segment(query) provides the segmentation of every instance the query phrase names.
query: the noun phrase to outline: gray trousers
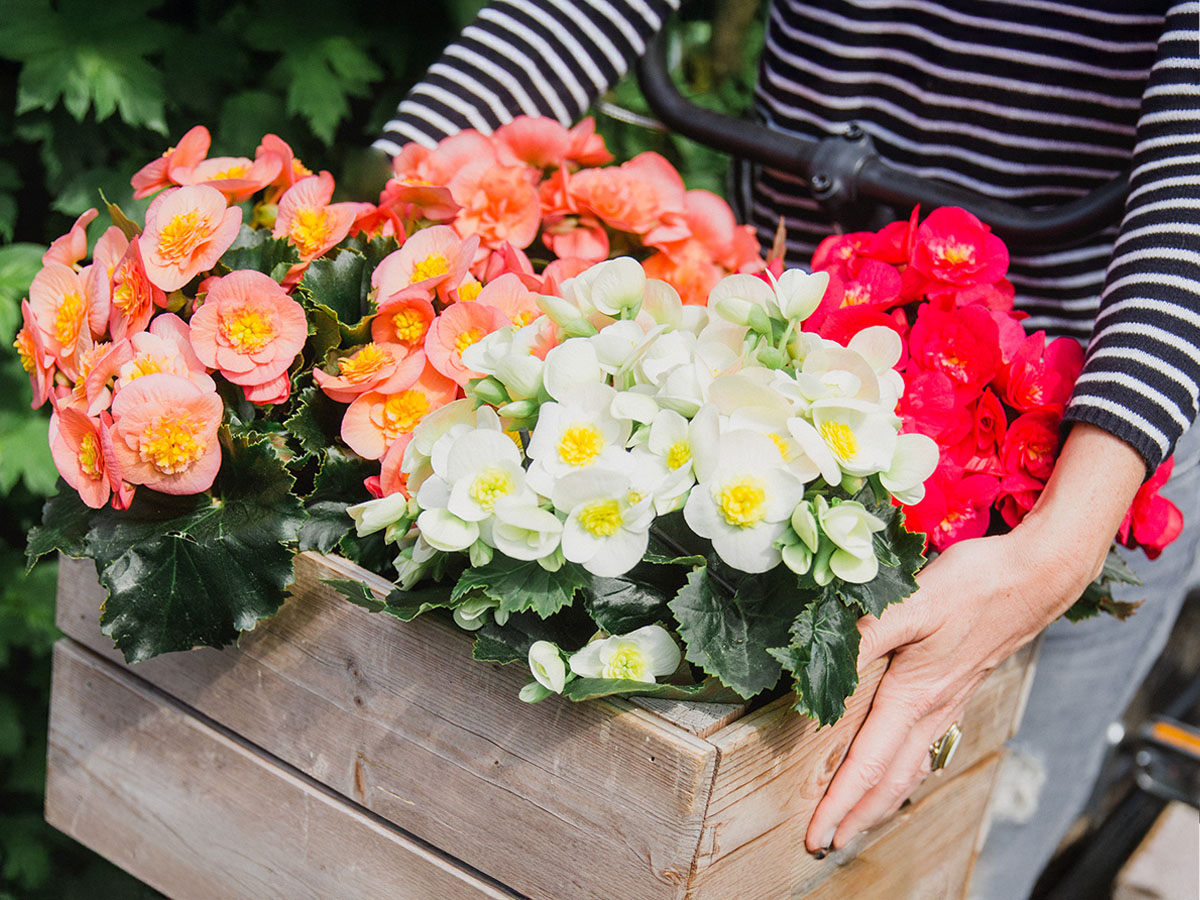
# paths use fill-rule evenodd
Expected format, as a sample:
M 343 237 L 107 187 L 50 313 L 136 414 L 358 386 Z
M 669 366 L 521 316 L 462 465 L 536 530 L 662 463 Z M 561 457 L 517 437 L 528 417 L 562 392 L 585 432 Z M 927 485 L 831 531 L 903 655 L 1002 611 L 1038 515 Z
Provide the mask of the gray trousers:
M 1164 646 L 1188 590 L 1200 581 L 1200 426 L 1194 425 L 1177 445 L 1173 477 L 1163 492 L 1184 512 L 1184 533 L 1152 563 L 1139 550 L 1126 556 L 1145 586 L 1123 586 L 1116 598 L 1146 603 L 1124 623 L 1107 616 L 1076 623 L 1058 620 L 1044 632 L 1031 694 L 1019 731 L 1009 743 L 1010 753 L 998 780 L 992 825 L 975 870 L 970 897 L 980 900 L 1022 900 L 1028 896 L 1038 876 L 1087 800 L 1105 754 L 1107 727 L 1120 716 Z

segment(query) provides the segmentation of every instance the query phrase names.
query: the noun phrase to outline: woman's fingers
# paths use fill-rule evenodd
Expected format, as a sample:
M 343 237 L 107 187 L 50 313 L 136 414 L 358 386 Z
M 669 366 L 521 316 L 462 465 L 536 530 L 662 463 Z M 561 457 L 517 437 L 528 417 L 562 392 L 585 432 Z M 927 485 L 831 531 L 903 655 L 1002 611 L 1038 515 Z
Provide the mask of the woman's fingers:
M 881 683 L 869 714 L 813 815 L 805 840 L 806 846 L 812 852 L 830 847 L 840 823 L 867 793 L 884 779 L 913 726 L 921 717 L 921 712 L 908 694 L 895 688 L 895 679 L 889 678 L 890 671 Z
M 885 776 L 847 813 L 837 828 L 832 846 L 837 849 L 845 846 L 858 834 L 874 826 L 889 816 L 909 797 L 931 771 L 931 745 L 946 733 L 950 726 L 962 716 L 962 705 L 957 704 L 927 716 L 914 725 L 895 757 Z

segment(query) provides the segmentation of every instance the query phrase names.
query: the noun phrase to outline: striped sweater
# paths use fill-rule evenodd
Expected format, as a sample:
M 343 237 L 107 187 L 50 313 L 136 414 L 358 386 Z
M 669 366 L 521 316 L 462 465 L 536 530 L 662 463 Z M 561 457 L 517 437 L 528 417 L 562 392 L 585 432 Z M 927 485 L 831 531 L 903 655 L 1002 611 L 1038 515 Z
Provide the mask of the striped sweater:
M 1153 471 L 1196 417 L 1200 372 L 1200 3 L 1148 0 L 776 0 L 770 11 L 756 97 L 758 115 L 775 129 L 815 138 L 836 134 L 854 121 L 872 136 L 882 157 L 899 167 L 1032 208 L 1081 196 L 1132 166 L 1131 189 L 1123 222 L 1073 246 L 1013 256 L 1010 275 L 1029 326 L 1089 341 L 1086 363 L 1067 411 L 1067 420 L 1094 423 L 1133 445 Z M 402 104 L 375 147 L 394 154 L 408 140 L 429 144 L 464 127 L 488 131 L 519 114 L 550 115 L 567 125 L 623 74 L 678 0 L 495 0 L 444 54 Z M 735 165 L 735 206 L 769 243 L 781 214 L 787 226 L 789 262 L 806 263 L 817 241 L 833 230 L 798 177 L 755 165 Z

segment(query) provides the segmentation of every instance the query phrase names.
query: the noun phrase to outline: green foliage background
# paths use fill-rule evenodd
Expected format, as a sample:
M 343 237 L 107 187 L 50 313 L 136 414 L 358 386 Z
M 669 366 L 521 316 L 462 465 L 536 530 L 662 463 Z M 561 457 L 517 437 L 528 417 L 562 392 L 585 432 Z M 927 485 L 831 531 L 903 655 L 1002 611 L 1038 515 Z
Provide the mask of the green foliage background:
M 100 191 L 127 210 L 144 209 L 132 200 L 128 177 L 197 123 L 213 132 L 212 155 L 250 155 L 263 133 L 279 133 L 312 169 L 330 169 L 347 197 L 370 198 L 386 176 L 369 144 L 406 90 L 481 6 L 484 0 L 402 1 L 381 7 L 361 0 L 335 4 L 313 0 L 204 0 L 182 5 L 158 0 L 4 0 L 0 5 L 0 696 L 0 900 L 158 896 L 42 823 L 50 649 L 58 636 L 53 619 L 55 564 L 47 561 L 23 575 L 24 536 L 39 519 L 43 499 L 55 491 L 56 473 L 47 451 L 47 411 L 30 411 L 28 381 L 10 346 L 20 321 L 20 305 L 48 242 L 66 231 L 75 217 L 98 203 Z M 761 28 L 760 0 L 712 0 L 689 5 L 688 21 L 676 30 L 672 51 L 688 93 L 735 113 L 748 107 Z M 680 169 L 689 185 L 722 192 L 726 160 L 717 153 L 676 138 L 600 116 L 599 128 L 620 160 L 650 148 L 666 154 Z M 633 80 L 626 80 L 605 99 L 624 109 L 647 112 Z

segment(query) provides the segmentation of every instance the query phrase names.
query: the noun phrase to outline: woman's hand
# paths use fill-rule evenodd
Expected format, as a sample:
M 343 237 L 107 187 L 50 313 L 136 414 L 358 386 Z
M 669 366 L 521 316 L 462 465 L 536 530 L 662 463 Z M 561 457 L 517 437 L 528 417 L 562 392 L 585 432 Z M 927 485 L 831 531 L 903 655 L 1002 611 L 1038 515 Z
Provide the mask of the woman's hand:
M 1146 473 L 1143 459 L 1121 440 L 1091 425 L 1076 425 L 1065 444 L 1049 484 L 1034 510 L 1010 534 L 965 541 L 948 549 L 918 575 L 919 589 L 911 598 L 886 610 L 881 619 L 861 618 L 860 671 L 876 659 L 894 651 L 893 661 L 881 682 L 870 712 L 812 818 L 805 840 L 809 850 L 839 848 L 898 808 L 930 770 L 929 747 L 960 717 L 969 698 L 988 673 L 1065 611 L 1099 572 L 1117 528 Z

